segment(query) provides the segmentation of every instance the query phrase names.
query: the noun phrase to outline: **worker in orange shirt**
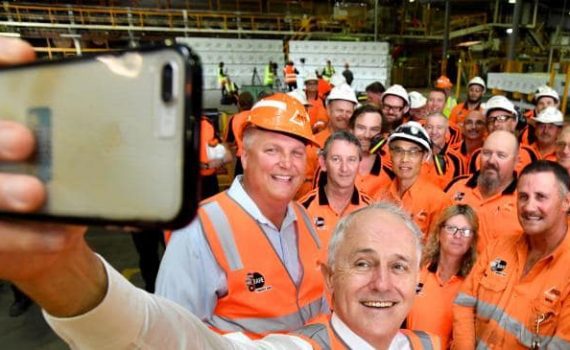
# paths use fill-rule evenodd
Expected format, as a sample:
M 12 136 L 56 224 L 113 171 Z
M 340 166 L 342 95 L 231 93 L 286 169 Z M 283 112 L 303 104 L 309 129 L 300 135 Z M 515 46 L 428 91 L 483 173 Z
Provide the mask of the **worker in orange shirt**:
M 373 197 L 374 197 L 383 189 L 389 185 L 394 177 L 394 173 L 387 167 L 383 164 L 383 160 L 379 153 L 372 148 L 377 137 L 381 132 L 382 118 L 380 112 L 376 106 L 371 104 L 366 104 L 357 108 L 352 115 L 349 122 L 350 131 L 360 141 L 362 157 L 355 180 L 356 187 L 361 191 Z M 313 183 L 313 187 L 317 187 L 323 179 L 321 177 L 320 169 L 318 169 Z
M 538 87 L 533 96 L 533 103 L 535 104 L 535 108 L 527 111 L 524 115 L 527 121 L 527 123 L 523 129 L 519 133 L 519 141 L 525 145 L 529 145 L 535 142 L 535 133 L 534 126 L 530 122 L 543 110 L 547 107 L 554 107 L 559 108 L 560 100 L 558 92 L 550 87 L 545 85 Z
M 323 100 L 319 97 L 318 90 L 318 81 L 317 76 L 313 73 L 308 73 L 305 78 L 305 92 L 307 100 L 309 104 L 308 112 L 310 117 L 311 126 L 314 134 L 315 134 L 324 129 L 328 124 L 328 116 L 324 104 Z
M 327 128 L 316 134 L 315 139 L 317 143 L 323 145 L 327 138 L 334 132 L 344 130 L 348 130 L 348 122 L 358 102 L 354 91 L 347 83 L 333 89 L 327 98 L 326 104 L 327 112 L 329 116 L 329 122 Z M 307 161 L 305 181 L 299 190 L 296 198 L 300 198 L 307 193 L 313 188 L 313 184 L 318 166 L 318 156 L 319 148 L 309 144 L 307 151 Z
M 422 163 L 426 161 L 431 155 L 431 146 L 429 136 L 422 126 L 415 122 L 408 122 L 397 128 L 389 137 L 388 144 L 393 162 L 392 167 L 395 177 L 387 188 L 380 192 L 376 199 L 389 201 L 401 206 L 407 211 L 423 233 L 425 241 L 431 227 L 440 211 L 451 203 L 442 190 L 428 180 L 420 176 Z
M 442 88 L 435 88 L 430 91 L 428 96 L 426 108 L 426 115 L 434 113 L 441 113 L 448 117 L 444 114 L 445 104 L 447 100 L 447 92 Z M 461 136 L 460 129 L 454 124 L 448 122 L 448 132 L 445 140 L 448 145 L 452 145 L 461 141 Z
M 568 231 L 568 212 L 570 208 L 570 178 L 565 169 L 553 162 L 541 160 L 527 166 L 521 173 L 517 187 L 517 212 L 523 235 L 507 235 L 505 239 L 493 241 L 478 258 L 476 263 L 463 285 L 455 301 L 453 331 L 454 349 L 570 349 L 570 268 L 570 235 Z
M 519 121 L 519 113 L 515 108 L 514 104 L 507 98 L 499 95 L 500 96 L 494 96 L 487 101 L 486 106 L 486 120 L 489 133 L 492 133 L 497 130 L 502 130 L 510 132 L 517 138 L 517 125 Z M 538 156 L 534 150 L 528 146 L 520 144 L 518 152 L 518 162 L 515 169 L 518 173 L 528 164 L 537 160 L 538 160 Z M 480 150 L 473 152 L 469 166 L 468 173 L 474 173 L 479 167 Z
M 410 105 L 410 109 L 407 115 L 409 118 L 405 121 L 415 121 L 419 123 L 423 126 L 425 126 L 426 120 L 425 121 L 427 111 L 426 110 L 427 102 L 427 98 L 420 93 L 416 91 L 412 91 L 409 93 Z
M 288 61 L 283 69 L 284 79 L 286 85 L 288 89 L 288 91 L 292 91 L 296 89 L 297 89 L 297 75 L 299 74 L 298 70 L 294 67 L 294 65 L 293 61 Z
M 462 129 L 462 141 L 451 146 L 454 151 L 460 156 L 463 164 L 464 171 L 468 170 L 472 154 L 483 146 L 484 141 L 487 135 L 487 131 L 485 117 L 482 111 L 476 110 L 472 110 L 467 115 L 462 124 L 461 131 Z
M 475 110 L 478 111 L 483 112 L 483 109 L 481 105 L 483 96 L 486 91 L 486 86 L 485 82 L 482 78 L 477 76 L 470 80 L 467 85 L 468 92 L 467 97 L 467 101 L 460 103 L 453 108 L 449 117 L 449 120 L 452 125 L 455 125 L 461 128 L 464 120 L 470 112 Z
M 239 175 L 243 173 L 243 168 L 241 162 L 241 155 L 243 151 L 242 133 L 244 128 L 249 111 L 252 107 L 254 103 L 254 97 L 249 91 L 241 92 L 238 98 L 238 113 L 234 114 L 229 120 L 224 139 L 225 144 L 229 146 L 230 149 L 235 156 L 236 160 L 235 165 L 234 176 Z
M 448 119 L 452 110 L 457 104 L 457 100 L 451 94 L 451 90 L 453 86 L 450 79 L 447 76 L 443 75 L 436 80 L 435 85 L 435 89 L 443 89 L 446 95 L 445 105 L 444 106 L 442 112 Z
M 355 181 L 362 154 L 360 143 L 356 137 L 347 131 L 339 131 L 332 134 L 327 140 L 319 155 L 319 163 L 322 171 L 320 175 L 323 179 L 316 188 L 300 199 L 299 203 L 305 207 L 321 239 L 323 246 L 327 247 L 333 230 L 340 218 L 360 208 L 371 204 L 373 199 L 358 189 L 355 185 Z
M 451 182 L 446 190 L 447 195 L 456 204 L 467 204 L 474 208 L 479 217 L 480 231 L 478 246 L 479 253 L 490 243 L 508 233 L 512 233 L 520 229 L 516 216 L 515 206 L 517 177 L 514 170 L 517 163 L 518 150 L 516 137 L 508 131 L 500 130 L 489 135 L 485 142 L 481 151 L 481 160 L 480 170 L 471 175 L 462 176 Z
M 461 156 L 457 152 L 450 148 L 446 142 L 446 136 L 449 131 L 448 124 L 448 120 L 442 113 L 436 112 L 427 116 L 425 128 L 431 140 L 432 152 L 432 156 L 425 161 L 422 165 L 421 173 L 424 178 L 428 179 L 443 190 L 453 178 L 463 175 L 465 173 Z
M 453 318 L 452 309 L 454 300 L 462 283 L 469 273 L 476 260 L 476 246 L 478 231 L 478 217 L 472 208 L 466 205 L 453 205 L 443 210 L 434 226 L 423 251 L 419 281 L 416 289 L 417 293 L 416 298 L 406 320 L 406 328 L 424 331 L 440 336 L 442 349 L 448 349 L 451 343 Z
M 207 198 L 216 194 L 219 192 L 219 186 L 217 176 L 218 169 L 222 167 L 233 160 L 232 154 L 229 150 L 222 142 L 215 129 L 213 122 L 207 116 L 202 116 L 200 123 L 200 164 L 201 186 L 201 199 Z
M 535 134 L 535 140 L 529 146 L 538 154 L 539 158 L 554 161 L 556 161 L 556 145 L 555 147 L 556 140 L 564 124 L 564 118 L 562 112 L 557 108 L 553 106 L 549 106 L 542 110 L 536 117 L 529 121 L 529 122 L 533 127 Z

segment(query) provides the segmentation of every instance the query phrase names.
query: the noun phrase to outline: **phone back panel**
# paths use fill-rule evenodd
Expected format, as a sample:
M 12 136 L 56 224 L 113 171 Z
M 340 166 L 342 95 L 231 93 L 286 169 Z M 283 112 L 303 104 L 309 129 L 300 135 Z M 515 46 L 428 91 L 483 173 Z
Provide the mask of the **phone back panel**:
M 47 203 L 40 212 L 51 216 L 99 218 L 103 221 L 147 221 L 168 222 L 177 216 L 183 208 L 184 159 L 187 139 L 185 112 L 186 61 L 176 50 L 133 52 L 65 62 L 10 69 L 0 72 L 0 117 L 25 123 L 33 129 L 39 148 L 33 158 L 26 165 L 2 164 L 0 170 L 36 175 L 46 182 L 48 191 Z M 165 103 L 162 94 L 163 67 L 170 65 L 173 71 L 171 101 Z

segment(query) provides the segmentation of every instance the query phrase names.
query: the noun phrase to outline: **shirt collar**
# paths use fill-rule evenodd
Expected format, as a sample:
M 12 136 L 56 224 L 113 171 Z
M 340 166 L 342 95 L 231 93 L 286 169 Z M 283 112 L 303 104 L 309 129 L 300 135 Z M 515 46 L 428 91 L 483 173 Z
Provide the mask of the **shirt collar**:
M 325 186 L 327 182 L 327 178 L 326 173 L 325 171 L 322 171 L 320 175 L 322 179 L 323 180 L 319 179 L 318 187 L 319 199 L 319 205 L 329 205 L 329 201 L 327 196 L 326 195 Z M 355 205 L 359 205 L 360 203 L 360 198 L 358 190 L 356 186 L 354 186 L 353 192 L 351 198 L 351 204 Z
M 355 333 L 333 312 L 331 318 L 331 326 L 336 333 L 341 339 L 345 344 L 350 344 L 350 348 L 354 349 L 371 350 L 375 349 L 370 344 Z M 389 350 L 404 350 L 411 349 L 410 344 L 406 336 L 398 332 L 390 344 Z
M 517 183 L 517 173 L 513 171 L 513 179 L 511 183 L 502 191 L 501 195 L 510 195 L 514 193 L 516 189 Z M 478 178 L 480 174 L 480 171 L 476 171 L 468 180 L 466 184 L 467 187 L 472 188 L 472 189 L 477 187 L 478 182 Z
M 237 175 L 227 192 L 228 195 L 232 198 L 249 214 L 262 224 L 270 226 L 276 230 L 279 231 L 271 221 L 264 216 L 257 205 L 247 193 L 242 185 L 243 175 Z M 296 215 L 291 203 L 289 203 L 287 207 L 287 211 L 282 225 L 282 229 L 293 223 L 297 220 Z

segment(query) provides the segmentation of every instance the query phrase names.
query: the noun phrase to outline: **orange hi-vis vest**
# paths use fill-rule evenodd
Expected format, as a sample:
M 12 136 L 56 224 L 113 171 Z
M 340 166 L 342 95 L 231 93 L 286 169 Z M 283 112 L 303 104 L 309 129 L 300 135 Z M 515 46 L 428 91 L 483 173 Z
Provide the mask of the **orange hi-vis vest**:
M 283 69 L 283 70 L 285 77 L 285 83 L 296 83 L 297 79 L 297 74 L 295 73 L 295 69 L 293 65 L 286 65 Z
M 304 340 L 311 344 L 314 349 L 341 350 L 352 349 L 350 345 L 345 343 L 338 335 L 331 325 L 331 316 L 324 315 L 320 317 L 315 321 L 296 331 L 292 335 L 300 336 Z M 438 350 L 442 348 L 438 337 L 434 336 L 422 331 L 404 329 L 400 329 L 399 332 L 407 337 L 412 350 Z
M 324 300 L 324 284 L 320 270 L 319 258 L 322 254 L 320 241 L 310 222 L 309 217 L 301 206 L 295 203 L 293 205 L 296 216 L 298 252 L 302 270 L 299 285 L 295 284 L 258 222 L 245 211 L 225 191 L 204 201 L 198 210 L 198 216 L 207 240 L 216 260 L 227 276 L 227 294 L 219 297 L 212 319 L 206 322 L 215 330 L 221 333 L 240 331 L 253 338 L 259 338 L 269 333 L 285 332 L 297 329 L 322 314 Z

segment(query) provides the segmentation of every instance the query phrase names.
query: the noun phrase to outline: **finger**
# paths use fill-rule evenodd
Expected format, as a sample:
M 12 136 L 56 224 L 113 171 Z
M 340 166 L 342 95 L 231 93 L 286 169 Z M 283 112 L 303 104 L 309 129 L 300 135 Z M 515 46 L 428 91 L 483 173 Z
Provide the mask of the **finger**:
M 19 39 L 0 37 L 0 65 L 10 65 L 30 62 L 34 60 L 36 56 L 34 51 L 31 45 L 26 42 Z
M 21 124 L 11 121 L 0 120 L 0 160 L 11 161 L 23 160 L 29 157 L 33 152 L 35 145 L 35 140 L 31 131 Z
M 0 210 L 19 212 L 31 212 L 39 209 L 44 203 L 46 198 L 46 194 L 44 186 L 37 178 L 26 175 L 0 174 Z

